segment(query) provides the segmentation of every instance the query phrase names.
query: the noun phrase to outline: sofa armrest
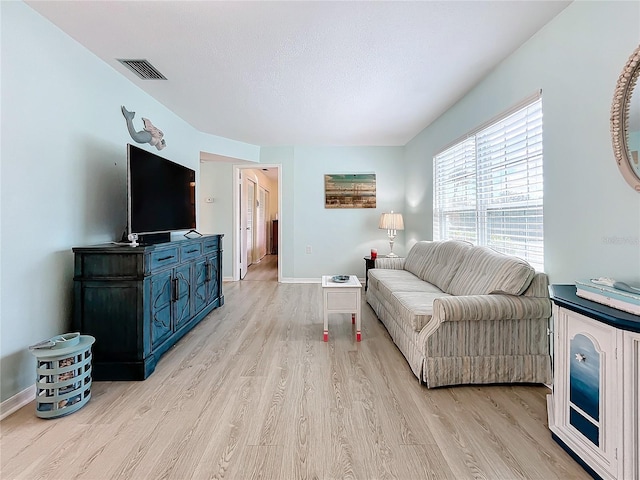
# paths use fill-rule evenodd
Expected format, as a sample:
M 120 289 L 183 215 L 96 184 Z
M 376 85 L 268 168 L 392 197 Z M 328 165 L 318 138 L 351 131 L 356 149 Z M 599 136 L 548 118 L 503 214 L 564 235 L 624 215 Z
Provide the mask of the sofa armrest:
M 465 321 L 480 321 L 534 319 L 549 318 L 551 314 L 551 303 L 549 298 L 517 296 L 502 294 L 492 294 L 488 295 L 454 296 L 435 298 L 433 304 L 433 316 L 437 324 L 444 322 Z
M 393 269 L 404 270 L 405 257 L 378 257 L 375 261 L 375 268 L 380 269 Z

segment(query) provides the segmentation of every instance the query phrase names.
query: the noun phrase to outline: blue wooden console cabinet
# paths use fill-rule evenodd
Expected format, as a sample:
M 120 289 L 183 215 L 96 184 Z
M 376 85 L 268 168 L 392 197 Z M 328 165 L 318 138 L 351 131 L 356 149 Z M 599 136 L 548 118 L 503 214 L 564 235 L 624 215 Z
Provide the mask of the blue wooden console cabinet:
M 92 335 L 96 339 L 93 350 L 93 376 L 95 380 L 143 380 L 153 372 L 160 356 L 214 309 L 225 304 L 222 289 L 222 235 L 209 235 L 194 239 L 186 239 L 151 245 L 135 247 L 111 244 L 72 248 L 75 255 L 74 278 L 74 329 L 84 334 Z

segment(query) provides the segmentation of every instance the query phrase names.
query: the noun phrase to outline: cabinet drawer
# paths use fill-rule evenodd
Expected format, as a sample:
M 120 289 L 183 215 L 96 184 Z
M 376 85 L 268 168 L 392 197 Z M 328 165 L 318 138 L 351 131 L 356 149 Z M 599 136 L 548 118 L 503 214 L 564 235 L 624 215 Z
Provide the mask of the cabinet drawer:
M 203 251 L 205 254 L 218 250 L 218 237 L 208 239 L 204 240 L 203 245 Z
M 165 249 L 158 251 L 152 252 L 150 255 L 150 271 L 154 272 L 171 265 L 178 263 L 178 247 L 173 248 Z
M 359 299 L 356 291 L 349 292 L 347 291 L 331 291 L 326 293 L 326 305 L 325 307 L 327 311 L 339 311 L 356 312 L 358 308 L 358 301 Z
M 195 243 L 189 245 L 181 246 L 180 251 L 180 255 L 181 261 L 185 261 L 185 260 L 197 257 L 202 255 L 202 243 Z

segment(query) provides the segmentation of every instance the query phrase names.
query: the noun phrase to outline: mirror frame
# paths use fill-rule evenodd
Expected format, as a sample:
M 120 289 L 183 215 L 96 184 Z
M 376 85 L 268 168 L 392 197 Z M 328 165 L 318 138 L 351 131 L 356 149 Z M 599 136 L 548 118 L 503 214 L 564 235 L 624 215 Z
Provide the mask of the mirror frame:
M 619 168 L 624 178 L 636 191 L 640 193 L 640 179 L 633 169 L 632 162 L 628 147 L 628 130 L 629 112 L 632 94 L 640 73 L 640 44 L 628 59 L 627 63 L 621 73 L 615 90 L 611 112 L 611 121 L 610 125 L 614 154 Z M 640 91 L 635 93 L 640 96 Z

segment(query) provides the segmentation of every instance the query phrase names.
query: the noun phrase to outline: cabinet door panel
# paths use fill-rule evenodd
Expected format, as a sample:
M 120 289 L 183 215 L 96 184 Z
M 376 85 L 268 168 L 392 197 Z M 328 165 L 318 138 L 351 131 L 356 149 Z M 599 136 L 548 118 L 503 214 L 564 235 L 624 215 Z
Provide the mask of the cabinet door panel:
M 206 296 L 207 294 L 207 304 L 212 302 L 216 300 L 219 296 L 219 289 L 220 285 L 219 280 L 220 275 L 218 257 L 219 256 L 215 255 L 207 258 L 207 267 L 209 271 L 208 278 Z
M 589 319 L 571 316 L 569 320 L 567 358 L 568 363 L 569 423 L 580 434 L 596 446 L 605 449 L 609 454 L 613 453 L 608 447 L 613 441 L 606 429 L 608 423 L 615 420 L 615 406 L 612 401 L 611 392 L 604 392 L 604 385 L 615 380 L 615 360 L 614 355 L 616 343 L 615 330 L 607 326 Z
M 592 341 L 584 335 L 578 333 L 570 342 L 569 371 L 569 400 L 570 410 L 569 423 L 595 445 L 599 447 L 599 426 L 601 401 L 600 394 L 601 373 L 600 356 Z
M 174 280 L 176 289 L 174 302 L 175 312 L 175 326 L 174 330 L 178 330 L 184 322 L 191 318 L 190 297 L 191 280 L 190 276 L 191 270 L 191 265 L 184 265 L 175 269 Z
M 152 350 L 170 335 L 172 331 L 171 319 L 172 295 L 172 276 L 170 271 L 154 275 L 151 279 L 151 338 Z
M 194 313 L 199 312 L 207 303 L 207 272 L 208 266 L 204 258 L 195 263 L 195 280 L 194 303 Z
M 617 425 L 620 413 L 618 402 L 620 385 L 616 360 L 617 332 L 615 328 L 577 313 L 556 308 L 554 314 L 556 321 L 556 345 L 554 393 L 557 403 L 555 424 L 554 428 L 561 439 L 603 478 L 615 478 L 618 470 L 617 451 L 620 445 L 619 432 Z
M 136 330 L 136 323 L 139 312 L 137 308 L 139 291 L 136 282 L 123 283 L 119 282 L 85 282 L 80 290 L 75 293 L 82 296 L 81 311 L 76 313 L 81 315 L 84 321 L 78 328 L 84 333 L 92 335 L 98 340 L 92 347 L 95 361 L 102 361 L 114 358 L 125 361 L 131 361 L 143 357 L 139 352 L 140 340 Z

